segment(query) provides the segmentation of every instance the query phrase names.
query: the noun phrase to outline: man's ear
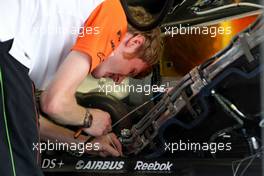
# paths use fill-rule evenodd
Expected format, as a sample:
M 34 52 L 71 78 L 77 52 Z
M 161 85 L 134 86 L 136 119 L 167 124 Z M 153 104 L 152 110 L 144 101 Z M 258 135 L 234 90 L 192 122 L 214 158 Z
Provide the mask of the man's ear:
M 127 53 L 131 53 L 131 54 L 136 52 L 144 43 L 145 41 L 145 37 L 142 35 L 135 35 L 137 36 L 133 36 L 132 38 L 128 39 L 130 40 L 126 43 L 125 48 L 125 52 Z

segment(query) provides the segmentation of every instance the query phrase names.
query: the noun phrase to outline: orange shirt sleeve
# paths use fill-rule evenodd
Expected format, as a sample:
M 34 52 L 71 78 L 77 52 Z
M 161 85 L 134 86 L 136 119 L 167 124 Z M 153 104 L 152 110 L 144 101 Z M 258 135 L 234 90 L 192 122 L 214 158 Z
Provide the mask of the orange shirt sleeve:
M 106 0 L 100 4 L 92 13 L 86 21 L 84 25 L 83 30 L 78 37 L 76 42 L 72 49 L 72 50 L 76 50 L 87 54 L 91 57 L 92 61 L 90 71 L 92 71 L 96 66 L 102 62 L 112 53 L 115 48 L 117 48 L 121 41 L 125 35 L 127 30 L 127 23 L 126 16 L 120 3 L 119 0 Z M 92 29 L 94 31 L 91 33 L 90 33 Z

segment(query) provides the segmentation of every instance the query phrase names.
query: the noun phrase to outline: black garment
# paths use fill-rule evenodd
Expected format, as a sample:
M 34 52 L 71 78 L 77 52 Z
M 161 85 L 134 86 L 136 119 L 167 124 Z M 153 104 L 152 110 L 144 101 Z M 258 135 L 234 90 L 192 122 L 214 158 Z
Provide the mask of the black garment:
M 43 176 L 40 167 L 38 167 L 39 153 L 37 150 L 33 150 L 33 145 L 39 142 L 38 116 L 37 114 L 34 97 L 34 87 L 31 80 L 28 75 L 28 69 L 15 59 L 8 53 L 12 45 L 12 40 L 0 43 L 0 65 L 2 80 L 0 76 L 0 150 L 0 176 Z

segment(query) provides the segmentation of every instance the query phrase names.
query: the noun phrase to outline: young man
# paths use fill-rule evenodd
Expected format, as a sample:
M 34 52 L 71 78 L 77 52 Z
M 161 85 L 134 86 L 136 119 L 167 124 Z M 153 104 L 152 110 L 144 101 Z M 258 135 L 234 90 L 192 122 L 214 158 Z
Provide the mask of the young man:
M 0 161 L 5 164 L 0 164 L 0 175 L 6 176 L 15 175 L 43 175 L 38 165 L 39 154 L 37 150 L 33 150 L 34 144 L 39 143 L 38 116 L 35 106 L 33 81 L 37 88 L 44 90 L 41 99 L 41 109 L 51 117 L 53 121 L 63 125 L 73 125 L 82 127 L 87 134 L 98 137 L 98 141 L 103 141 L 105 146 L 111 146 L 101 137 L 111 131 L 111 121 L 109 113 L 96 109 L 86 109 L 77 105 L 74 95 L 78 87 L 90 72 L 95 78 L 108 77 L 119 83 L 125 76 L 137 76 L 156 62 L 161 48 L 158 29 L 144 33 L 137 31 L 132 28 L 127 29 L 126 17 L 119 0 L 63 0 L 18 0 L 0 1 L 0 73 L 0 94 L 1 98 L 0 105 Z M 114 139 L 116 146 L 120 146 L 119 141 Z M 115 138 L 111 133 L 110 137 Z

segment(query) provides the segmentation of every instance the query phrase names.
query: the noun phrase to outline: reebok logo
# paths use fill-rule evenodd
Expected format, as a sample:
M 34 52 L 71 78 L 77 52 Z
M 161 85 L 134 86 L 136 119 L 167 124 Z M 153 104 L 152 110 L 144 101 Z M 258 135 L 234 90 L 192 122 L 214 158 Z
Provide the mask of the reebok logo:
M 165 163 L 159 163 L 156 161 L 153 163 L 148 163 L 141 161 L 137 161 L 136 165 L 134 169 L 136 171 L 171 171 L 171 166 L 172 168 L 173 164 L 169 162 Z

